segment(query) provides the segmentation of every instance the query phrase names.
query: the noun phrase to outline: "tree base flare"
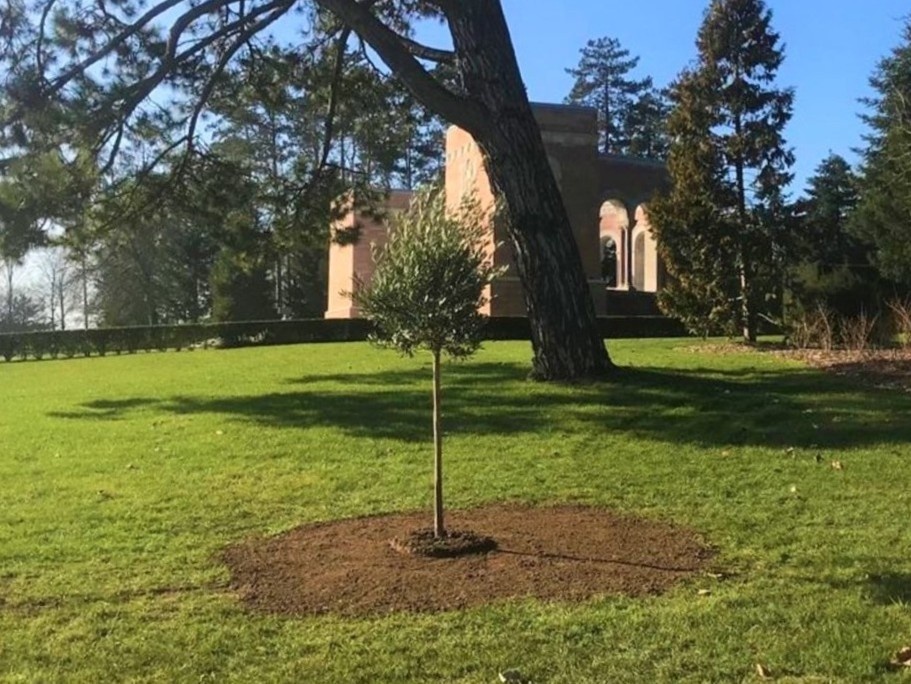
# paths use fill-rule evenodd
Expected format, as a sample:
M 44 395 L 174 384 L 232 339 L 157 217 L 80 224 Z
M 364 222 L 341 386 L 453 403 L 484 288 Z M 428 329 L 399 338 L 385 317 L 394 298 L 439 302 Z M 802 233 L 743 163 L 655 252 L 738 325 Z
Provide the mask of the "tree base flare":
M 579 374 L 566 372 L 556 373 L 535 363 L 527 376 L 528 380 L 534 382 L 549 382 L 568 385 L 597 383 L 614 379 L 618 373 L 619 367 L 609 361 L 603 367 L 589 370 Z
M 416 530 L 405 536 L 392 539 L 389 545 L 398 552 L 409 555 L 433 558 L 452 558 L 469 555 L 488 553 L 497 549 L 497 543 L 493 538 L 475 533 L 471 531 L 458 530 L 446 531 L 442 537 L 435 536 L 434 530 L 430 528 Z

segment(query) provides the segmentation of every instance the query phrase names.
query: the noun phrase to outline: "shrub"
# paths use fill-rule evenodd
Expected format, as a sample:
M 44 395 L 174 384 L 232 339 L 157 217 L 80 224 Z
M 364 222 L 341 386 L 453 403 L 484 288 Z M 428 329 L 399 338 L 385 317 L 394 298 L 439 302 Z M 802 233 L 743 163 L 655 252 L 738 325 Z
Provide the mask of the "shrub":
M 911 347 L 911 299 L 905 298 L 895 298 L 887 303 L 891 316 L 895 337 L 898 344 L 904 348 Z

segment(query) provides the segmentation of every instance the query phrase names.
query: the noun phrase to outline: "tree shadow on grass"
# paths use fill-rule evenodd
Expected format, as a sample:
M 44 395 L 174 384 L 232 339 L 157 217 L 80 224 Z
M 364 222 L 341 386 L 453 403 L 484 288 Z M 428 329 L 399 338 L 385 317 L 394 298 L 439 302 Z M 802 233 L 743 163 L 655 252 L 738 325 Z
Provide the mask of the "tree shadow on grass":
M 896 604 L 911 605 L 911 574 L 888 572 L 877 574 L 871 574 L 866 583 L 865 592 L 872 601 L 879 605 L 891 605 Z
M 877 605 L 888 606 L 897 604 L 905 606 L 911 606 L 911 573 L 894 571 L 867 573 L 863 578 L 828 580 L 822 580 L 818 577 L 812 576 L 804 578 L 808 582 L 818 582 L 822 581 L 825 586 L 841 591 L 859 591 L 865 599 Z M 879 562 L 879 559 L 870 559 L 870 562 Z
M 527 368 L 517 363 L 463 363 L 448 365 L 444 371 L 444 426 L 449 435 L 559 434 L 583 430 L 590 433 L 625 433 L 631 437 L 705 446 L 753 446 L 834 449 L 875 444 L 894 444 L 911 442 L 911 427 L 905 417 L 911 412 L 911 397 L 901 393 L 863 390 L 838 377 L 812 369 L 730 370 L 662 368 L 624 368 L 609 382 L 569 386 L 526 382 Z M 314 374 L 287 380 L 287 385 L 303 389 L 246 396 L 143 398 L 91 401 L 73 411 L 51 415 L 72 419 L 113 420 L 141 408 L 182 414 L 218 414 L 272 428 L 334 427 L 354 436 L 415 441 L 428 440 L 430 421 L 430 374 L 426 368 L 368 373 Z

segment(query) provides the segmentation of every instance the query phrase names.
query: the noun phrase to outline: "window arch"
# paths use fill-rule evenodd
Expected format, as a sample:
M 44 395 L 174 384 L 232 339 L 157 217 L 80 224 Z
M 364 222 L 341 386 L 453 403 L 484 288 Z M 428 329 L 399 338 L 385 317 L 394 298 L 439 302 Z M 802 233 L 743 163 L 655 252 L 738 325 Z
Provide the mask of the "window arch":
M 611 288 L 622 289 L 628 288 L 629 276 L 629 267 L 628 262 L 630 215 L 626 206 L 620 199 L 608 199 L 601 205 L 599 213 L 599 222 L 601 275 L 607 287 Z
M 633 250 L 632 267 L 632 284 L 634 289 L 646 292 L 657 292 L 659 288 L 660 274 L 659 260 L 657 252 L 657 245 L 649 219 L 647 205 L 643 203 L 637 206 L 635 212 L 635 226 L 632 231 Z

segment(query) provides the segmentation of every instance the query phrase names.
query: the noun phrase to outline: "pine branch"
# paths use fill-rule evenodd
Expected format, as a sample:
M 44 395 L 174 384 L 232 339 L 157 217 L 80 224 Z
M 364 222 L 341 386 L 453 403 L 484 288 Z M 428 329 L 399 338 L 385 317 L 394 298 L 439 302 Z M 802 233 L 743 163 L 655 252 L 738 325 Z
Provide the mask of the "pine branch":
M 486 127 L 487 118 L 481 106 L 474 101 L 453 92 L 443 85 L 419 63 L 400 36 L 382 22 L 367 8 L 354 0 L 313 0 L 321 7 L 331 12 L 347 24 L 370 45 L 415 96 L 448 120 L 470 131 L 479 131 Z

